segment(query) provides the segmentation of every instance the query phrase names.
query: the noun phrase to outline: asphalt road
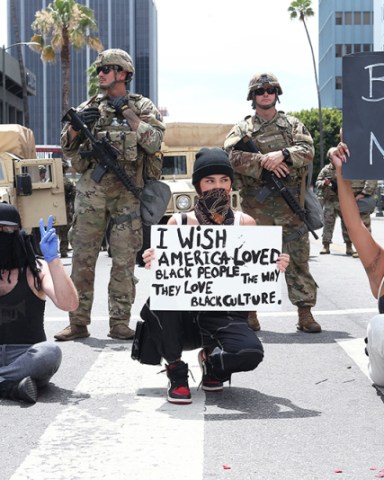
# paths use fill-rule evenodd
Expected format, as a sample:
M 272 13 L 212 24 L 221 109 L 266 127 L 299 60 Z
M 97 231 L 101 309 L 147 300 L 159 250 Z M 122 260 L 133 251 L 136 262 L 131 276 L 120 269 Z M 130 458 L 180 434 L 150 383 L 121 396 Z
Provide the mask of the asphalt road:
M 37 404 L 32 406 L 0 400 L 0 480 L 75 480 L 79 479 L 150 480 L 275 480 L 326 480 L 330 479 L 361 480 L 384 477 L 384 394 L 373 386 L 367 375 L 363 341 L 367 322 L 377 310 L 360 260 L 345 256 L 338 224 L 331 255 L 319 255 L 321 241 L 311 241 L 311 270 L 319 286 L 318 301 L 314 313 L 324 333 L 312 335 L 296 331 L 296 309 L 290 304 L 285 291 L 283 312 L 260 314 L 261 329 L 260 336 L 265 348 L 265 361 L 253 372 L 234 375 L 231 386 L 226 386 L 223 393 L 206 393 L 197 389 L 200 377 L 196 351 L 187 353 L 186 358 L 195 381 L 190 377 L 193 405 L 179 406 L 168 404 L 165 399 L 166 377 L 159 367 L 142 366 L 130 358 L 131 342 L 108 339 L 107 295 L 108 273 L 112 260 L 102 251 L 98 260 L 95 300 L 89 339 L 61 343 L 64 357 L 61 368 L 46 391 L 41 394 Z M 46 328 L 49 339 L 68 323 L 67 315 L 48 303 Z M 132 324 L 136 323 L 140 308 L 148 294 L 148 272 L 137 267 L 138 289 Z M 373 216 L 373 232 L 379 242 L 384 245 L 384 218 Z M 70 258 L 64 262 L 70 269 Z

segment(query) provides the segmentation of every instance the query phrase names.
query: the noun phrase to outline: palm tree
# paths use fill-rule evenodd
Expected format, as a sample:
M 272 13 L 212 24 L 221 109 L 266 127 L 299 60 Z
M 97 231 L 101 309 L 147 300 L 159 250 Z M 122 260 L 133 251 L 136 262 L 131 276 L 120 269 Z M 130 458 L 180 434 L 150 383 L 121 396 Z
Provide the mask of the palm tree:
M 78 49 L 86 45 L 97 51 L 101 51 L 103 47 L 99 38 L 88 33 L 91 31 L 97 31 L 97 25 L 94 19 L 94 12 L 86 6 L 76 3 L 75 0 L 53 0 L 47 8 L 36 12 L 34 21 L 31 26 L 36 33 L 31 39 L 32 42 L 37 42 L 41 45 L 33 50 L 41 54 L 42 61 L 50 63 L 55 61 L 57 54 L 60 54 L 62 73 L 62 111 L 63 115 L 69 110 L 70 76 L 70 45 Z
M 303 23 L 311 51 L 314 70 L 316 86 L 317 90 L 318 102 L 319 117 L 320 149 L 320 166 L 323 167 L 324 163 L 324 153 L 323 128 L 321 102 L 320 89 L 318 79 L 316 64 L 313 48 L 310 36 L 307 27 L 305 19 L 309 17 L 314 16 L 314 12 L 312 8 L 312 0 L 293 0 L 288 9 L 291 19 L 299 18 Z

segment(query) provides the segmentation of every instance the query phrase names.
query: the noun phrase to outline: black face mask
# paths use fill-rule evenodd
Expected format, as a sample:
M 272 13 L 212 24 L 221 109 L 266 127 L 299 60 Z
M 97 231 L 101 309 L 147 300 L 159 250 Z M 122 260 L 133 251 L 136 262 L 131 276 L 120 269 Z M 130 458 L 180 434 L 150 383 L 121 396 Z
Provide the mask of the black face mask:
M 6 270 L 10 270 L 24 266 L 25 262 L 25 255 L 22 254 L 22 251 L 19 247 L 19 232 L 17 231 L 13 233 L 0 232 L 0 271 Z
M 233 225 L 234 221 L 234 214 L 230 206 L 230 196 L 226 190 L 221 188 L 216 188 L 209 191 L 203 192 L 199 197 L 194 209 L 196 217 L 200 224 L 205 225 L 203 224 Z

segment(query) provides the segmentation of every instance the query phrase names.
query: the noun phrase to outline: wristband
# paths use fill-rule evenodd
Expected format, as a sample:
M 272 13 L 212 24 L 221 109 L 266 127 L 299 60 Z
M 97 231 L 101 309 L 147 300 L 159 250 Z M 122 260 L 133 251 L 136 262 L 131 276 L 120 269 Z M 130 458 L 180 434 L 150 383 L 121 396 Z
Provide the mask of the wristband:
M 125 106 L 121 107 L 121 112 L 123 112 L 130 107 L 127 105 L 123 105 Z

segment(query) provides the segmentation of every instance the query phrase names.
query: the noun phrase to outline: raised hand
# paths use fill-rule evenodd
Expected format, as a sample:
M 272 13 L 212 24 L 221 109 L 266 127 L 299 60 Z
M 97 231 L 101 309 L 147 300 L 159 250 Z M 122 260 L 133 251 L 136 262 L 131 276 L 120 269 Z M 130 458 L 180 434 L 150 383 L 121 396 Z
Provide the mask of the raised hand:
M 41 240 L 39 245 L 44 258 L 48 263 L 55 259 L 59 257 L 58 252 L 58 239 L 55 228 L 53 228 L 53 217 L 51 214 L 48 218 L 47 227 L 44 227 L 44 220 L 40 218 L 39 224 L 40 228 Z

